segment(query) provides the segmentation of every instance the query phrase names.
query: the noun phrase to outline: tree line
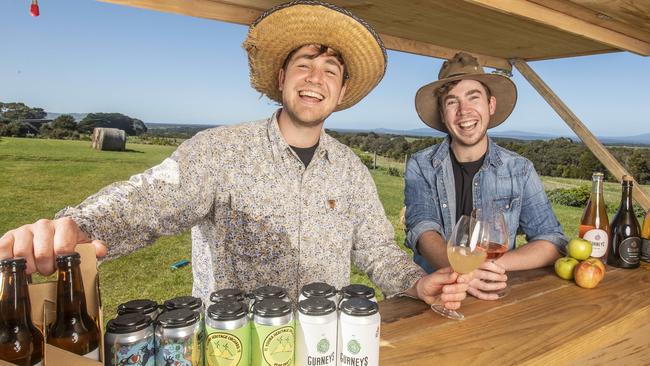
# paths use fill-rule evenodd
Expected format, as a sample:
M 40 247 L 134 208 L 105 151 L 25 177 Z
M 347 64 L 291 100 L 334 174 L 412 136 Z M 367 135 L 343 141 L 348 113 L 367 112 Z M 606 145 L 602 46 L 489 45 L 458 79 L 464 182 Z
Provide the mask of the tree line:
M 590 180 L 593 172 L 598 171 L 605 173 L 607 180 L 616 181 L 582 142 L 575 142 L 568 138 L 559 138 L 546 141 L 541 140 L 527 141 L 495 138 L 496 142 L 501 146 L 517 153 L 531 160 L 539 175 Z M 365 133 L 343 133 L 334 131 L 327 132 L 345 145 L 400 161 L 404 161 L 405 155 L 410 156 L 416 152 L 435 144 L 442 142 L 443 138 L 427 137 L 408 138 L 400 136 L 370 132 Z M 608 147 L 609 151 L 623 164 L 640 184 L 650 184 L 650 148 L 634 147 Z
M 122 129 L 130 136 L 141 135 L 147 131 L 147 126 L 140 120 L 118 113 L 90 113 L 77 123 L 74 117 L 68 114 L 61 115 L 52 120 L 46 120 L 47 113 L 41 108 L 33 108 L 19 102 L 6 103 L 0 102 L 0 136 L 27 137 L 37 137 L 61 139 L 79 139 L 82 134 L 91 134 L 95 127 L 105 127 Z

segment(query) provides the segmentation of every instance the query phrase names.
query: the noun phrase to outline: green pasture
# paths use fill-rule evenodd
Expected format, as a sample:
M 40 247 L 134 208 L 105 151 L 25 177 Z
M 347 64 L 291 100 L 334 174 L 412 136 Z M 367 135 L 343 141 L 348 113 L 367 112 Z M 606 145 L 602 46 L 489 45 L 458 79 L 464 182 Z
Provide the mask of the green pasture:
M 51 218 L 62 207 L 78 204 L 86 197 L 112 182 L 126 179 L 130 176 L 157 164 L 174 151 L 175 147 L 127 143 L 127 152 L 102 152 L 91 149 L 89 141 L 69 141 L 33 139 L 1 138 L 0 146 L 0 234 L 24 224 L 33 222 L 40 218 Z M 170 270 L 170 264 L 182 259 L 191 259 L 191 246 L 189 232 L 184 232 L 175 236 L 162 238 L 152 245 L 123 257 L 102 263 L 100 267 L 101 286 L 105 321 L 115 316 L 115 308 L 121 302 L 136 298 L 150 298 L 160 302 L 175 296 L 190 294 L 192 281 L 191 270 L 189 266 L 176 270 Z M 384 170 L 374 170 L 372 174 L 388 217 L 395 228 L 397 243 L 404 248 L 404 230 L 399 224 L 399 215 L 403 202 L 403 177 L 388 176 Z M 554 209 L 568 236 L 575 236 L 582 209 L 556 205 Z M 546 188 L 565 187 L 590 183 L 585 181 L 543 177 Z M 606 184 L 607 199 L 610 204 L 618 204 L 618 189 L 616 184 Z M 366 276 L 355 269 L 351 275 L 351 282 L 371 284 Z M 390 166 L 400 166 L 403 172 L 403 162 L 391 162 Z

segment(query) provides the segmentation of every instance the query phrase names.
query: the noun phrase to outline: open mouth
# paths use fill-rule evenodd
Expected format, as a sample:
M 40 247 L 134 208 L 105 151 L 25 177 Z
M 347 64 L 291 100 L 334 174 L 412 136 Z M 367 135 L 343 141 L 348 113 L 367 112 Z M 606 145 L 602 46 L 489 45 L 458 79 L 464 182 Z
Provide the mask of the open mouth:
M 476 128 L 478 124 L 478 120 L 473 119 L 473 120 L 462 121 L 456 125 L 461 129 L 461 131 L 467 132 L 471 131 L 475 128 Z
M 317 92 L 309 90 L 300 90 L 298 94 L 301 99 L 309 103 L 317 103 L 323 101 L 325 97 L 321 94 Z

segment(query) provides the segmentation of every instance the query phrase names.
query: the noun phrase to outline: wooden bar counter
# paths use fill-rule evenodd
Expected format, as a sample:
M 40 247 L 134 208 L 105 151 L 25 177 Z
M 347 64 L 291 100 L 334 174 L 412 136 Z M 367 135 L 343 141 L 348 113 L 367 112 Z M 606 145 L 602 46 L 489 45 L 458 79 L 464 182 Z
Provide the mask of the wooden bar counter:
M 511 292 L 503 299 L 496 301 L 483 301 L 470 297 L 463 301 L 460 311 L 466 316 L 464 321 L 450 320 L 437 315 L 423 302 L 407 298 L 393 298 L 379 303 L 382 318 L 380 360 L 380 365 L 546 365 L 650 365 L 650 265 L 642 262 L 641 268 L 630 270 L 607 267 L 606 276 L 595 289 L 581 289 L 572 281 L 565 281 L 556 276 L 552 267 L 508 273 Z

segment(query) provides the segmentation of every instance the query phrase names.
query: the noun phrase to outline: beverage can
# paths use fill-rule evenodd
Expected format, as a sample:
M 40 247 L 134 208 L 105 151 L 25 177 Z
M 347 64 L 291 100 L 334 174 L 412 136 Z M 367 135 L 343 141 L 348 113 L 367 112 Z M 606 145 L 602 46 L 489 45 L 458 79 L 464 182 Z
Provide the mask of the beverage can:
M 299 298 L 299 302 L 311 297 L 324 297 L 337 303 L 337 294 L 336 289 L 332 286 L 326 283 L 322 282 L 313 282 L 302 287 L 300 293 Z
M 106 366 L 138 365 L 141 366 L 155 366 L 154 330 L 151 318 L 139 312 L 127 313 L 118 316 L 107 323 L 106 332 L 104 338 L 104 347 L 105 351 L 104 362 Z
M 160 311 L 158 304 L 154 301 L 147 299 L 139 299 L 133 300 L 118 305 L 117 312 L 120 315 L 131 313 L 142 313 L 147 316 L 153 321 L 155 321 Z
M 207 366 L 247 366 L 250 364 L 251 342 L 251 331 L 247 314 L 247 307 L 242 302 L 230 300 L 220 301 L 208 307 L 205 320 L 205 330 L 206 334 L 204 355 Z
M 296 351 L 295 356 L 297 365 L 307 365 L 332 366 L 336 365 L 337 345 L 337 308 L 335 302 L 324 297 L 311 297 L 299 302 L 296 324 Z
M 158 316 L 155 332 L 156 358 L 156 365 L 195 366 L 203 366 L 203 328 L 200 321 L 200 313 L 189 308 L 182 308 L 164 312 Z
M 356 297 L 342 302 L 338 330 L 338 364 L 342 366 L 354 366 L 358 365 L 375 366 L 379 365 L 380 316 L 377 303 L 361 297 Z
M 227 289 L 222 289 L 211 293 L 210 298 L 210 302 L 214 303 L 222 301 L 231 300 L 242 302 L 246 301 L 244 293 L 240 290 L 236 288 L 225 288 Z
M 251 365 L 256 366 L 294 366 L 295 333 L 293 316 L 291 304 L 281 299 L 273 298 L 269 298 L 257 302 L 254 307 L 251 348 L 252 350 Z
M 342 288 L 340 296 L 339 305 L 344 301 L 350 299 L 354 297 L 359 297 L 367 299 L 376 303 L 375 292 L 373 288 L 360 284 L 352 284 Z

